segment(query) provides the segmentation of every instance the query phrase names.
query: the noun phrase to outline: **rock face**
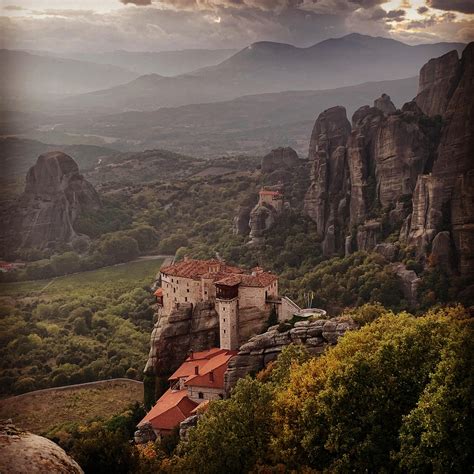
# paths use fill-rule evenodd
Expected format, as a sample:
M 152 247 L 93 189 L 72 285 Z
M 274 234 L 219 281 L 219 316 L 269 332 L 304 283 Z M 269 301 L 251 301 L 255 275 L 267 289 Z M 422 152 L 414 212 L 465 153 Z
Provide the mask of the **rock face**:
M 206 302 L 196 304 L 193 309 L 192 303 L 179 304 L 175 310 L 167 317 L 158 313 L 157 321 L 152 332 L 150 344 L 150 351 L 144 373 L 153 374 L 158 376 L 167 375 L 176 370 L 186 358 L 190 351 L 199 351 L 219 346 L 219 318 L 213 304 Z
M 264 233 L 272 227 L 276 220 L 278 213 L 272 206 L 264 204 L 264 205 L 257 204 L 250 214 L 249 225 L 250 231 L 249 235 L 251 240 L 250 242 L 254 245 L 258 245 L 264 242 Z
M 458 55 L 457 51 L 452 51 L 438 58 L 432 59 L 421 68 L 419 78 L 419 90 L 416 98 L 416 102 L 422 111 L 429 116 L 440 115 L 444 115 L 454 83 L 458 75 L 459 63 Z
M 65 453 L 65 451 L 51 441 L 43 437 L 19 430 L 9 422 L 4 422 L 0 424 L 0 472 L 12 474 L 21 474 L 25 473 L 40 474 L 60 473 L 71 474 L 83 474 L 83 471 L 77 463 Z
M 148 375 L 165 376 L 176 370 L 187 357 L 191 351 L 196 352 L 219 346 L 219 318 L 213 302 L 200 302 L 193 306 L 190 302 L 178 304 L 168 317 L 159 313 L 151 335 L 149 356 L 144 370 Z M 239 344 L 246 342 L 251 336 L 264 330 L 268 317 L 266 312 L 255 307 L 239 308 Z
M 250 215 L 252 208 L 248 206 L 240 205 L 238 209 L 233 221 L 233 230 L 234 234 L 239 235 L 248 235 L 250 231 L 249 221 L 250 219 Z
M 312 163 L 311 183 L 305 198 L 305 211 L 315 223 L 325 256 L 348 254 L 356 250 L 383 249 L 379 246 L 390 234 L 399 233 L 401 241 L 415 248 L 420 259 L 428 259 L 434 237 L 441 232 L 448 231 L 437 242 L 436 253 L 441 247 L 454 249 L 453 261 L 459 262 L 458 270 L 464 275 L 474 274 L 474 210 L 472 190 L 474 146 L 474 43 L 469 43 L 459 61 L 456 50 L 431 61 L 421 69 L 418 95 L 414 101 L 406 103 L 401 110 L 396 110 L 388 95 L 384 94 L 374 101 L 374 107 L 365 106 L 355 111 L 350 127 L 342 107 L 334 107 L 323 112 L 316 121 L 310 141 L 309 156 Z M 390 255 L 390 261 L 397 257 Z
M 261 370 L 271 361 L 276 359 L 285 346 L 292 344 L 302 344 L 314 355 L 322 353 L 328 346 L 335 345 L 340 337 L 347 331 L 358 327 L 352 319 L 339 317 L 328 320 L 304 321 L 296 322 L 292 329 L 282 332 L 278 332 L 278 326 L 271 326 L 267 332 L 253 337 L 245 344 L 241 346 L 237 356 L 230 360 L 228 368 L 225 374 L 225 380 L 226 392 L 229 393 L 231 389 L 236 383 L 238 379 L 250 373 L 255 373 Z
M 309 159 L 312 163 L 311 176 L 311 184 L 305 198 L 305 209 L 307 213 L 316 223 L 318 236 L 323 239 L 323 253 L 327 256 L 334 254 L 343 246 L 344 238 L 344 224 L 348 208 L 349 176 L 346 159 L 346 144 L 350 131 L 350 124 L 346 116 L 346 111 L 344 107 L 334 107 L 321 113 L 316 122 L 311 137 L 309 151 Z
M 73 227 L 80 214 L 100 207 L 100 201 L 98 195 L 92 185 L 81 176 L 77 165 L 71 157 L 61 152 L 50 152 L 40 156 L 34 166 L 27 173 L 25 191 L 14 209 L 9 209 L 6 217 L 5 234 L 2 239 L 7 246 L 9 242 L 14 242 L 14 247 L 32 247 L 43 248 L 56 243 L 69 243 L 79 236 Z
M 261 165 L 261 169 L 263 173 L 270 173 L 276 170 L 281 169 L 292 169 L 293 167 L 298 165 L 300 161 L 298 155 L 295 150 L 290 147 L 281 147 L 273 150 L 262 158 Z

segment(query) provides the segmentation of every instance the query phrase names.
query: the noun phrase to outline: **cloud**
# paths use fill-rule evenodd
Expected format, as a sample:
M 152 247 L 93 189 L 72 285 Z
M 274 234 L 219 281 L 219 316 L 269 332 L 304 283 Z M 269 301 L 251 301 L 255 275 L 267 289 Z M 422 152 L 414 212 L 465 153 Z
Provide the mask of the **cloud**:
M 406 11 L 402 9 L 397 9 L 399 10 L 394 10 L 387 12 L 386 17 L 388 21 L 394 21 L 399 22 L 404 20 L 405 19 Z
M 145 6 L 150 5 L 152 4 L 152 0 L 120 0 L 120 2 L 126 5 L 129 4 L 134 4 L 138 6 Z
M 474 0 L 427 0 L 427 5 L 433 8 L 441 10 L 450 11 L 455 11 L 463 13 L 470 14 L 474 13 Z
M 16 5 L 7 5 L 3 7 L 4 10 L 11 11 L 23 11 L 24 9 L 23 7 Z
M 422 7 L 417 8 L 417 12 L 421 15 L 422 15 L 428 12 L 429 10 L 430 9 L 425 6 L 420 6 Z

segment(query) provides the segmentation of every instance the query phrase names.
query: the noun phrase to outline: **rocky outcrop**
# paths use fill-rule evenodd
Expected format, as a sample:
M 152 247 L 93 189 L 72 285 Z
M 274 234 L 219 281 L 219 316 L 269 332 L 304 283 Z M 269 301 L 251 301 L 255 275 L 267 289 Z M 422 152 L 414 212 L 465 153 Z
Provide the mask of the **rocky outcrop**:
M 418 276 L 415 271 L 407 269 L 403 263 L 395 263 L 391 265 L 392 271 L 400 278 L 402 286 L 402 290 L 405 298 L 410 305 L 413 306 L 416 304 L 418 295 L 418 286 L 421 280 Z
M 401 110 L 397 110 L 386 93 L 374 101 L 374 107 L 366 106 L 359 108 L 352 117 L 352 128 L 348 127 L 344 109 L 340 107 L 329 109 L 319 116 L 314 126 L 309 149 L 309 157 L 312 163 L 311 183 L 305 198 L 305 210 L 316 225 L 318 238 L 322 241 L 323 255 L 346 255 L 357 250 L 386 250 L 380 246 L 388 236 L 399 234 L 402 241 L 409 246 L 415 247 L 418 258 L 427 261 L 435 235 L 449 229 L 451 242 L 450 247 L 456 251 L 451 260 L 459 263 L 458 270 L 464 275 L 474 273 L 474 240 L 473 234 L 474 218 L 471 189 L 474 149 L 474 75 L 474 42 L 466 47 L 460 61 L 455 51 L 431 61 L 424 66 L 420 74 L 419 92 L 415 100 L 404 104 Z M 436 249 L 446 248 L 446 236 L 440 237 Z M 397 257 L 391 252 L 387 257 L 392 261 Z
M 265 232 L 271 228 L 275 222 L 278 214 L 277 210 L 268 204 L 257 204 L 251 212 L 249 222 L 250 234 L 250 243 L 254 245 L 258 245 L 263 244 Z
M 134 432 L 134 442 L 137 444 L 144 444 L 150 442 L 154 442 L 157 437 L 150 422 L 146 422 L 142 424 L 137 428 L 139 429 Z
M 65 474 L 83 474 L 82 468 L 57 445 L 46 438 L 22 431 L 16 428 L 10 421 L 0 423 L 0 472 L 11 474 L 22 474 L 26 473 L 39 474 L 64 473 Z
M 253 209 L 249 206 L 242 205 L 238 207 L 237 213 L 233 220 L 233 230 L 234 234 L 239 235 L 248 235 L 250 231 L 249 221 L 250 219 L 250 214 Z
M 178 304 L 177 308 L 167 317 L 159 313 L 151 335 L 149 356 L 145 368 L 145 373 L 152 374 L 159 376 L 168 375 L 179 367 L 191 351 L 201 351 L 219 345 L 219 320 L 218 315 L 213 304 L 209 302 L 201 302 L 194 306 L 189 303 Z
M 316 121 L 311 137 L 309 152 L 309 159 L 312 163 L 311 176 L 311 185 L 306 195 L 304 205 L 306 213 L 313 219 L 316 224 L 318 234 L 323 240 L 323 253 L 327 256 L 337 253 L 344 244 L 345 224 L 348 213 L 349 174 L 346 159 L 346 145 L 350 130 L 350 124 L 346 116 L 346 111 L 344 107 L 334 107 L 321 113 Z
M 452 273 L 454 266 L 453 252 L 452 248 L 453 244 L 449 231 L 442 231 L 437 234 L 434 238 L 432 244 L 432 248 L 430 257 L 431 259 L 431 264 L 438 267 L 442 269 L 448 273 Z
M 2 241 L 8 247 L 32 247 L 43 248 L 59 243 L 68 243 L 79 237 L 74 227 L 77 218 L 83 213 L 100 207 L 100 200 L 93 186 L 80 175 L 78 167 L 74 160 L 69 156 L 61 152 L 50 152 L 40 156 L 35 165 L 27 172 L 25 189 L 14 209 L 8 209 L 4 221 Z
M 277 170 L 285 169 L 290 170 L 294 167 L 299 165 L 300 161 L 299 157 L 295 150 L 290 147 L 281 147 L 273 150 L 262 158 L 261 163 L 261 169 L 263 173 L 271 173 Z
M 429 116 L 440 115 L 444 115 L 453 89 L 454 84 L 459 74 L 459 61 L 457 51 L 452 51 L 440 57 L 432 59 L 421 68 L 419 76 L 419 87 L 417 96 L 415 100 L 417 104 L 424 113 Z
M 474 170 L 470 170 L 469 172 L 458 177 L 454 187 L 454 190 L 451 202 L 451 230 L 458 259 L 459 272 L 463 275 L 470 275 L 474 274 Z
M 240 347 L 238 355 L 230 360 L 228 368 L 225 374 L 225 380 L 226 392 L 229 393 L 232 387 L 236 384 L 237 380 L 251 373 L 255 373 L 261 370 L 271 361 L 277 358 L 285 346 L 292 344 L 303 344 L 312 355 L 321 354 L 328 347 L 336 344 L 338 340 L 346 331 L 356 329 L 357 325 L 352 319 L 345 317 L 340 317 L 327 320 L 305 321 L 296 322 L 293 328 L 280 332 L 277 325 L 270 327 L 267 332 L 253 337 L 245 344 Z
M 461 60 L 457 62 L 457 55 L 446 55 L 429 63 L 432 70 L 438 70 L 438 76 L 446 77 L 444 81 L 430 81 L 420 78 L 420 93 L 416 100 L 423 106 L 423 94 L 432 97 L 438 96 L 438 103 L 432 110 L 425 105 L 425 109 L 431 113 L 443 113 L 443 125 L 440 141 L 430 175 L 419 176 L 417 186 L 413 198 L 413 214 L 407 226 L 408 243 L 416 245 L 421 254 L 425 254 L 437 233 L 450 227 L 454 241 L 459 270 L 463 275 L 474 274 L 474 260 L 472 256 L 474 252 L 474 217 L 472 201 L 472 182 L 474 147 L 474 104 L 472 99 L 474 92 L 474 43 L 470 43 L 464 51 Z M 448 65 L 453 71 L 451 75 L 447 73 Z
M 374 108 L 375 108 L 381 111 L 386 115 L 392 114 L 396 112 L 396 108 L 391 100 L 390 96 L 386 94 L 382 94 L 380 98 L 377 98 L 374 102 Z

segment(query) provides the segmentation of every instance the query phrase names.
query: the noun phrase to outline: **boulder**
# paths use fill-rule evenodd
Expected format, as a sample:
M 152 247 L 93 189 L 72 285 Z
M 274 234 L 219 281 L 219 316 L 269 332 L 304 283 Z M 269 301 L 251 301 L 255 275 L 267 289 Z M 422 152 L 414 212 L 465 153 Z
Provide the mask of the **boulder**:
M 250 215 L 252 208 L 248 206 L 239 206 L 237 213 L 233 220 L 233 233 L 236 235 L 248 235 L 250 231 L 249 221 L 250 219 Z
M 434 238 L 432 243 L 431 258 L 433 264 L 444 270 L 448 273 L 452 273 L 454 265 L 453 264 L 453 253 L 452 249 L 453 243 L 449 231 L 442 231 L 437 234 Z
M 262 205 L 258 204 L 251 212 L 249 221 L 251 244 L 258 245 L 262 244 L 264 240 L 264 234 L 272 227 L 276 220 L 278 212 L 271 206 L 266 204 Z
M 66 453 L 63 449 L 53 442 L 43 437 L 18 429 L 9 420 L 0 424 L 0 472 L 11 474 L 22 474 L 26 473 L 39 474 L 61 473 L 68 474 L 83 474 L 81 467 L 70 457 Z
M 418 296 L 418 286 L 421 280 L 417 275 L 415 271 L 407 269 L 403 263 L 396 263 L 391 266 L 392 271 L 399 277 L 402 283 L 402 290 L 405 298 L 410 305 L 415 306 L 417 302 Z

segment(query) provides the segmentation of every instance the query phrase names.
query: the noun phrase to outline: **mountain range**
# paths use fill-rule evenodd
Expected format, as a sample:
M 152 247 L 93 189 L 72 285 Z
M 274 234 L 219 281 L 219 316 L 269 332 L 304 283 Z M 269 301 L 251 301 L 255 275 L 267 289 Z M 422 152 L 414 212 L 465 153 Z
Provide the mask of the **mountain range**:
M 219 64 L 170 78 L 153 74 L 142 76 L 125 84 L 69 98 L 57 105 L 65 109 L 88 110 L 110 112 L 133 110 L 152 110 L 165 106 L 172 107 L 188 104 L 229 100 L 243 95 L 294 90 L 316 90 L 340 87 L 367 82 L 404 78 L 416 75 L 420 67 L 428 60 L 452 50 L 462 51 L 464 45 L 459 43 L 441 43 L 410 46 L 391 39 L 352 34 L 340 38 L 330 39 L 306 48 L 299 48 L 291 45 L 271 42 L 260 42 L 250 45 Z

